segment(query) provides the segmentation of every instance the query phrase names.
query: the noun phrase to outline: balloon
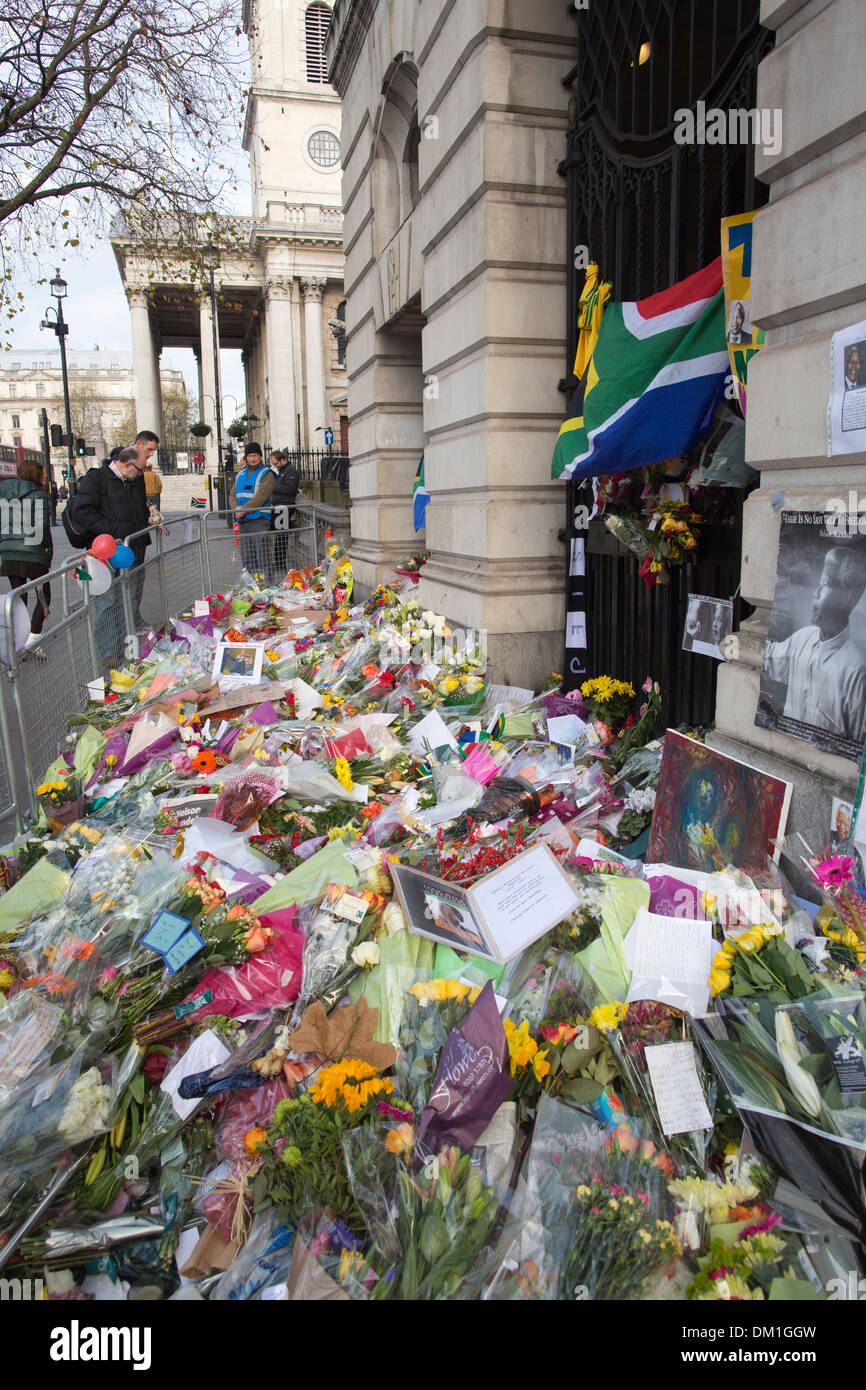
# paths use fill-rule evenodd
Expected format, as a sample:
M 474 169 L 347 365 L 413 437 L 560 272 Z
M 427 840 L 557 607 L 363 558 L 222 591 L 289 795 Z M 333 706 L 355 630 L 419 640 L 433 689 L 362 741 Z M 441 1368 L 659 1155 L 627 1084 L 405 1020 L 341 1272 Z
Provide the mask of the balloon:
M 98 559 L 91 557 L 87 557 L 84 562 L 84 566 L 91 576 L 91 580 L 78 580 L 83 589 L 86 584 L 92 598 L 105 593 L 109 590 L 114 576 L 109 566 Z
M 12 613 L 11 622 L 13 643 L 15 652 L 20 651 L 25 645 L 30 633 L 30 618 L 24 599 L 16 596 L 12 604 Z M 6 595 L 2 599 L 2 609 L 0 609 L 0 661 L 7 662 L 9 649 L 5 607 Z
M 133 550 L 129 547 L 122 544 L 118 544 L 114 552 L 110 558 L 110 562 L 113 567 L 117 569 L 126 569 L 131 567 L 135 561 L 135 556 Z
M 112 559 L 115 554 L 117 547 L 117 541 L 111 536 L 104 532 L 96 537 L 92 543 L 89 554 L 101 561 L 108 561 Z

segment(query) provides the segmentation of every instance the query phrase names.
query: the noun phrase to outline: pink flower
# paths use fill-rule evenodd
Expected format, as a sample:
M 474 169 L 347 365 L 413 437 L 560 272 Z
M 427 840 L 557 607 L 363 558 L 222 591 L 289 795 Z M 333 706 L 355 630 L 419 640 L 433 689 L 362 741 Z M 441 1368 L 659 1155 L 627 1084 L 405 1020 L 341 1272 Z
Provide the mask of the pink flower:
M 729 1273 L 733 1273 L 733 1271 L 723 1266 L 721 1266 L 710 1272 L 708 1276 L 712 1279 L 722 1279 Z
M 854 865 L 852 857 L 835 855 L 815 865 L 814 872 L 816 877 L 821 885 L 827 887 L 839 886 L 852 881 Z
M 742 1229 L 739 1233 L 738 1239 L 743 1239 L 753 1235 L 761 1234 L 768 1231 L 781 1222 L 782 1218 L 778 1213 L 771 1212 L 762 1220 Z
M 645 1192 L 639 1191 L 635 1194 L 645 1207 L 649 1205 L 649 1200 L 648 1196 Z
M 105 966 L 101 972 L 99 978 L 98 987 L 102 988 L 107 984 L 115 979 L 119 973 L 118 968 L 111 966 Z
M 652 692 L 653 686 L 653 678 L 648 676 L 643 683 L 641 688 L 644 693 L 648 694 Z
M 127 982 L 120 986 L 118 990 L 117 997 L 122 998 L 129 988 L 130 987 L 129 982 Z
M 590 1211 L 594 1214 L 600 1214 L 600 1208 L 596 1206 L 593 1206 Z

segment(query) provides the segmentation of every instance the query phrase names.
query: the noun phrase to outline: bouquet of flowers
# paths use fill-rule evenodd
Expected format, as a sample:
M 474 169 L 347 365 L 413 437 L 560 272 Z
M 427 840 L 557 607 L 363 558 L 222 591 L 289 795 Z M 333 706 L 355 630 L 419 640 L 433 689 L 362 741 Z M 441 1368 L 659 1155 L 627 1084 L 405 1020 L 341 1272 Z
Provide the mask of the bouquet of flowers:
M 459 706 L 468 713 L 475 713 L 481 709 L 484 703 L 486 691 L 484 678 L 470 669 L 461 672 L 456 671 L 445 676 L 436 683 L 435 690 L 447 706 Z
M 57 778 L 44 782 L 36 788 L 41 808 L 45 814 L 53 831 L 58 834 L 63 826 L 80 819 L 83 812 L 83 802 L 81 782 L 71 771 L 65 774 L 58 774 Z
M 406 997 L 399 1033 L 399 1050 L 394 1072 L 398 1091 L 414 1110 L 421 1111 L 427 1102 L 442 1050 L 452 1030 L 459 1027 L 480 991 L 458 980 L 434 979 L 413 985 Z
M 687 1040 L 684 1021 L 678 1011 L 655 1001 L 637 1001 L 623 1007 L 623 1016 L 616 1027 L 606 1033 L 607 1041 L 625 1084 L 624 1094 L 632 1112 L 645 1116 L 655 1142 L 665 1147 L 681 1170 L 697 1169 L 702 1171 L 705 1165 L 707 1144 L 711 1131 L 697 1130 L 664 1136 L 646 1061 L 646 1047 Z M 695 1062 L 709 1109 L 712 1114 L 715 1092 L 712 1075 L 702 1067 L 696 1054 Z
M 373 1242 L 369 1258 L 381 1271 L 370 1291 L 371 1299 L 436 1300 L 455 1298 L 465 1277 L 472 1272 L 490 1234 L 500 1207 L 494 1190 L 484 1184 L 469 1155 L 450 1145 L 426 1154 L 416 1153 L 412 1126 L 405 1121 L 382 1134 L 371 1128 L 346 1132 L 342 1140 L 351 1186 Z
M 257 1139 L 256 1152 L 263 1162 L 252 1189 L 257 1210 L 270 1203 L 276 1206 L 279 1213 L 295 1223 L 306 1210 L 328 1208 L 338 1220 L 345 1221 L 352 1230 L 365 1230 L 348 1180 L 341 1142 L 344 1133 L 378 1116 L 378 1100 L 393 1093 L 393 1081 L 378 1076 L 371 1064 L 352 1058 L 323 1069 L 305 1095 L 277 1102 L 271 1127 Z
M 834 1140 L 866 1148 L 866 1008 L 862 993 L 847 993 L 839 986 L 820 995 L 805 996 L 793 1003 L 778 1004 L 762 999 L 726 999 L 723 1005 L 722 1030 L 710 1028 L 708 1020 L 696 1024 L 703 1043 L 739 1110 L 749 1113 L 758 1110 L 789 1117 Z
M 664 1215 L 668 1199 L 662 1183 L 662 1170 L 654 1164 L 655 1145 L 639 1138 L 634 1126 L 615 1128 L 608 1134 L 585 1115 L 545 1095 L 540 1103 L 527 1170 L 528 1213 L 540 1224 L 539 1242 L 531 1257 L 558 1300 L 627 1298 L 635 1296 L 655 1268 L 682 1252 L 672 1224 Z
M 616 735 L 614 726 L 622 723 L 627 717 L 631 702 L 635 696 L 634 688 L 630 683 L 618 680 L 608 676 L 602 676 L 585 682 L 580 689 L 588 708 L 591 719 L 605 744 L 612 743 Z
M 777 1002 L 784 1002 L 802 997 L 820 988 L 823 982 L 808 969 L 800 953 L 788 945 L 781 927 L 759 924 L 736 936 L 727 938 L 714 959 L 710 979 L 711 990 L 714 997 L 730 992 L 735 997 L 764 997 Z

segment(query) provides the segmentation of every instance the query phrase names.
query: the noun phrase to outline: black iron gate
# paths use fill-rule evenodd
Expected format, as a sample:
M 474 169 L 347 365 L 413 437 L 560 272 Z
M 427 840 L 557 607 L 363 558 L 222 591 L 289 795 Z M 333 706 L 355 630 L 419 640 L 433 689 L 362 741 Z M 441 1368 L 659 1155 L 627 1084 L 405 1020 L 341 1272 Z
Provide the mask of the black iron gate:
M 577 62 L 566 80 L 572 90 L 567 155 L 559 169 L 567 178 L 568 223 L 568 369 L 576 352 L 578 303 L 584 282 L 585 249 L 620 301 L 647 297 L 689 275 L 719 256 L 721 218 L 763 205 L 767 193 L 754 179 L 754 148 L 750 145 L 677 144 L 678 113 L 699 108 L 750 109 L 754 106 L 757 66 L 772 46 L 772 38 L 759 24 L 759 0 L 596 0 L 577 16 Z M 587 540 L 587 675 L 607 673 L 639 683 L 649 673 L 664 682 L 664 716 L 670 724 L 710 722 L 714 712 L 717 666 L 713 659 L 682 653 L 680 646 L 689 592 L 730 598 L 738 587 L 740 565 L 741 515 L 733 527 L 705 528 L 696 563 L 674 572 L 669 585 L 649 591 L 637 574 L 637 559 L 609 535 L 600 520 L 590 524 Z M 568 484 L 567 534 L 574 536 L 572 521 L 581 485 Z M 560 384 L 569 395 L 577 383 L 572 375 Z

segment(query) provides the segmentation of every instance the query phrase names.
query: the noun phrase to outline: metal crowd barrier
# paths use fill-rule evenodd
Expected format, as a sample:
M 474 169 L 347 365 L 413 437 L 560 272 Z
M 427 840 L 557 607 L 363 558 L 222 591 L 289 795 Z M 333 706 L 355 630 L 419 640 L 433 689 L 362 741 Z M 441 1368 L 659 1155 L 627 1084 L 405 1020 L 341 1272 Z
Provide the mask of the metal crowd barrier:
M 88 583 L 74 580 L 82 561 L 75 559 L 3 596 L 4 662 L 0 685 L 0 842 L 22 832 L 38 812 L 37 784 L 65 744 L 67 712 L 83 712 L 89 702 L 88 683 L 138 655 L 135 635 L 150 626 L 167 628 L 173 616 L 190 606 L 195 599 L 236 585 L 246 567 L 259 582 L 278 584 L 289 570 L 313 566 L 324 551 L 324 524 L 315 509 L 276 509 L 275 529 L 241 527 L 239 536 L 233 531 L 234 511 L 201 512 L 128 535 L 123 543 L 132 547 L 146 535 L 150 539 L 141 564 L 119 572 L 105 596 L 91 596 Z M 16 596 L 31 610 L 34 592 L 50 584 L 52 618 L 60 605 L 60 617 L 27 652 L 14 650 L 12 613 Z

